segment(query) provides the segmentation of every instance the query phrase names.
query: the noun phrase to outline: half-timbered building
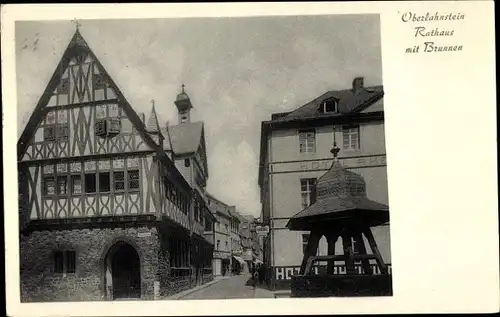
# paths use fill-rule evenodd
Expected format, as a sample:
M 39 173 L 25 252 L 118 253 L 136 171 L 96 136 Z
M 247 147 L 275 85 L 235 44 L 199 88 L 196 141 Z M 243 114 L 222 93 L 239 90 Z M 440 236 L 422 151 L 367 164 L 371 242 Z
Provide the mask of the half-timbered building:
M 211 279 L 210 269 L 202 274 L 204 266 L 210 268 L 214 243 L 204 235 L 205 228 L 213 228 L 214 218 L 185 177 L 177 168 L 166 144 L 171 144 L 172 138 L 160 128 L 154 106 L 148 119 L 136 113 L 77 29 L 32 114 L 18 142 L 19 195 L 21 296 L 23 301 L 72 300 L 109 300 L 119 298 L 155 299 L 175 293 Z M 202 169 L 206 174 L 206 157 Z

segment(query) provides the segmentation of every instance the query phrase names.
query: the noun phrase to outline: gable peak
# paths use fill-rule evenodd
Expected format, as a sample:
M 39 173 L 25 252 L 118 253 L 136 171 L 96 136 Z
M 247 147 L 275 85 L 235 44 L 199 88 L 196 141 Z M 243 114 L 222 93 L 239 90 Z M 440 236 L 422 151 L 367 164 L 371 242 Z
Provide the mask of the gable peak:
M 160 128 L 155 108 L 154 100 L 152 100 L 152 107 L 151 114 L 147 123 L 147 128 L 148 132 L 153 133 L 158 133 L 160 132 Z
M 80 32 L 80 31 L 77 25 L 77 28 L 69 44 L 69 47 L 73 48 L 74 47 L 83 48 L 87 48 L 88 50 L 89 47 L 87 43 Z

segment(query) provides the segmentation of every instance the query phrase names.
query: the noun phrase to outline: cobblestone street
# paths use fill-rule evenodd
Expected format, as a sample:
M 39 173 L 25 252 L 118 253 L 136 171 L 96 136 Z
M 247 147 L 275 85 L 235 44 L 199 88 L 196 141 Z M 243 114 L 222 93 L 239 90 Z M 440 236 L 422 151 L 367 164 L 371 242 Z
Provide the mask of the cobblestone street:
M 250 274 L 242 274 L 223 279 L 216 283 L 205 288 L 196 291 L 178 299 L 186 300 L 189 299 L 233 299 L 256 298 L 274 298 L 274 292 L 258 287 L 255 288 L 247 283 L 250 278 Z

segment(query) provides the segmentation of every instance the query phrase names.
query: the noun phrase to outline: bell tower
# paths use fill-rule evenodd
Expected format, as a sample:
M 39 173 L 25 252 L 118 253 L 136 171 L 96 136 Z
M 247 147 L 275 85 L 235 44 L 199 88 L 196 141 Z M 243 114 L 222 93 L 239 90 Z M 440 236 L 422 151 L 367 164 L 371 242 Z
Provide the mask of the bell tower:
M 181 93 L 177 95 L 175 103 L 178 109 L 178 123 L 180 124 L 185 123 L 189 123 L 190 121 L 190 111 L 193 107 L 192 105 L 189 97 L 185 91 L 185 86 L 186 85 L 182 84 L 182 91 Z

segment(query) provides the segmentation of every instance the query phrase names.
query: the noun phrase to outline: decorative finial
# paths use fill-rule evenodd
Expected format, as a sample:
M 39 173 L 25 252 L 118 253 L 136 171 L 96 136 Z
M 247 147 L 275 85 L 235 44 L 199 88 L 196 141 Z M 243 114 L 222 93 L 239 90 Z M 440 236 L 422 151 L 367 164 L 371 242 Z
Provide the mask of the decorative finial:
M 155 100 L 153 99 L 151 99 L 151 103 L 154 109 L 155 104 Z
M 185 92 L 184 87 L 185 89 L 185 85 L 183 84 L 181 85 L 182 89 L 182 93 L 184 93 Z
M 76 31 L 79 31 L 79 26 L 80 28 L 81 24 L 75 17 L 74 22 L 76 26 Z
M 330 152 L 333 154 L 335 160 L 337 160 L 337 157 L 340 150 L 341 149 L 337 147 L 336 141 L 334 141 L 333 146 L 333 147 Z

